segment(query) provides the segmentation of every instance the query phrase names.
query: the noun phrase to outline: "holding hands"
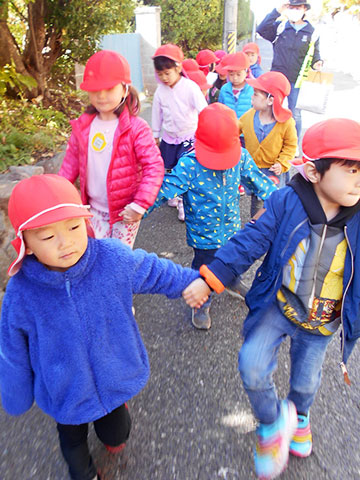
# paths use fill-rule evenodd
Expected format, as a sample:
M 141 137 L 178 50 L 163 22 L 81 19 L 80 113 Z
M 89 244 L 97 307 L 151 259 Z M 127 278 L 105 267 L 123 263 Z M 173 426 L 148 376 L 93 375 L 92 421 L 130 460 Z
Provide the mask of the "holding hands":
M 182 295 L 185 301 L 190 307 L 195 308 L 199 308 L 205 303 L 209 296 L 211 292 L 211 290 L 205 281 L 201 278 L 198 278 L 191 283 L 183 290 Z
M 123 221 L 129 223 L 140 221 L 143 215 L 133 210 L 128 204 L 124 209 L 122 213 Z

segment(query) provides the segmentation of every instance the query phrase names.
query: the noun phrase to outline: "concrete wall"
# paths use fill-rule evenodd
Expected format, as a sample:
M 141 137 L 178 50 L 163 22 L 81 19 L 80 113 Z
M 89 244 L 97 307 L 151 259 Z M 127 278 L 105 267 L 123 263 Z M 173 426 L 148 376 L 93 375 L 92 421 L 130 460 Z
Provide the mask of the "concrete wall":
M 140 48 L 141 56 L 141 62 L 144 86 L 146 95 L 153 95 L 157 86 L 156 80 L 155 78 L 152 57 L 155 51 L 161 44 L 161 20 L 160 18 L 161 8 L 157 6 L 146 6 L 135 9 L 136 23 L 136 33 L 140 34 L 141 38 L 141 44 Z

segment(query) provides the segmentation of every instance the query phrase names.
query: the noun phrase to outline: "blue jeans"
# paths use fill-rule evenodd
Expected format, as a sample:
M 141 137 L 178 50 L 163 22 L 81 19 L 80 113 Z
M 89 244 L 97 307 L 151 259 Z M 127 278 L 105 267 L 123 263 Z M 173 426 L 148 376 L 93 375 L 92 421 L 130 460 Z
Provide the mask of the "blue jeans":
M 239 371 L 255 415 L 261 423 L 269 424 L 274 422 L 279 415 L 280 405 L 273 380 L 273 374 L 277 366 L 277 359 L 280 346 L 288 334 L 291 340 L 290 355 L 291 363 L 289 400 L 293 401 L 298 412 L 306 415 L 313 402 L 321 382 L 321 371 L 326 349 L 333 336 L 323 336 L 309 333 L 291 322 L 283 315 L 275 302 L 259 319 L 252 329 L 247 333 L 239 353 Z
M 298 138 L 298 142 L 300 143 L 301 132 L 302 130 L 302 125 L 301 110 L 297 108 L 296 109 L 296 105 L 299 93 L 299 88 L 295 88 L 294 83 L 291 83 L 291 89 L 290 93 L 288 97 L 288 107 L 292 112 L 296 125 L 296 129 Z

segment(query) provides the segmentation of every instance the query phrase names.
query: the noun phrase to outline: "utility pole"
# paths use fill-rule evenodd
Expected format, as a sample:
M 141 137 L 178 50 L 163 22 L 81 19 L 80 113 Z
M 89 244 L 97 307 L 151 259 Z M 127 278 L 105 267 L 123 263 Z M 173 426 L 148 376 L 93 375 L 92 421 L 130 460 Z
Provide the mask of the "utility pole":
M 238 3 L 239 0 L 224 0 L 224 12 L 223 35 L 223 49 L 228 53 L 236 53 L 237 33 L 237 25 Z

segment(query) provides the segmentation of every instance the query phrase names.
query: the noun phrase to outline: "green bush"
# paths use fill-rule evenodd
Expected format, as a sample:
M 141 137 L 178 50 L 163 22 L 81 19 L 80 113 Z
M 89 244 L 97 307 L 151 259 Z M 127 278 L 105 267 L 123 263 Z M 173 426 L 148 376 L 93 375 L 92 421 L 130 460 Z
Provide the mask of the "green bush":
M 71 96 L 67 95 L 67 111 L 62 112 L 52 107 L 44 108 L 40 103 L 39 105 L 23 100 L 11 100 L 0 96 L 0 173 L 4 172 L 12 165 L 18 165 L 31 164 L 42 158 L 53 156 L 68 139 L 71 129 L 69 122 L 69 117 L 74 118 L 78 116 L 82 107 L 77 98 L 74 96 L 73 109 L 71 102 Z M 61 99 L 58 103 L 64 105 Z

